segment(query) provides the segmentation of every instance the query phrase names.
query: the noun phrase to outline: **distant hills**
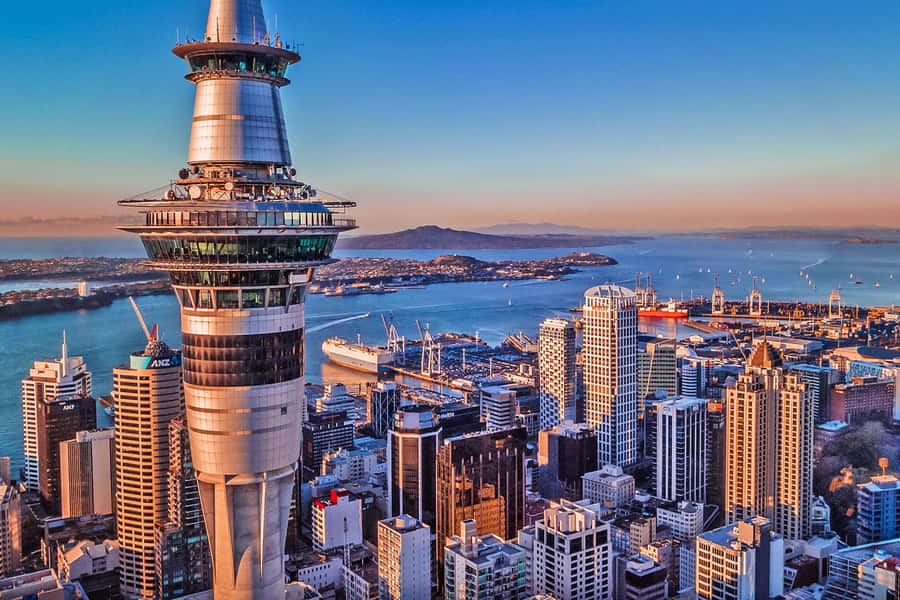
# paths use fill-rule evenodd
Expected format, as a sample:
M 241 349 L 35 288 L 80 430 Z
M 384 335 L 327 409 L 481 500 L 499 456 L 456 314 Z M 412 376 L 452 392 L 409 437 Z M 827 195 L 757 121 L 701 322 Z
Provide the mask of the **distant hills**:
M 455 250 L 488 249 L 578 248 L 632 243 L 640 237 L 619 236 L 597 233 L 582 234 L 556 233 L 529 235 L 498 235 L 443 228 L 431 225 L 393 233 L 340 238 L 336 247 L 343 249 L 451 249 Z

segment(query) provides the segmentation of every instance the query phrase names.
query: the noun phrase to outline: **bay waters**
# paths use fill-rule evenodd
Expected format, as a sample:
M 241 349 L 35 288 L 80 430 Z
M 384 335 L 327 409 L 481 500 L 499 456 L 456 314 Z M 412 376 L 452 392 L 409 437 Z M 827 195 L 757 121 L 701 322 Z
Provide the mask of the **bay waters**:
M 380 316 L 384 314 L 407 339 L 417 339 L 416 318 L 434 332 L 477 332 L 489 344 L 498 345 L 507 334 L 522 331 L 534 337 L 540 321 L 551 316 L 570 317 L 569 308 L 580 305 L 586 288 L 611 281 L 633 287 L 635 271 L 650 272 L 660 299 L 711 295 L 714 273 L 720 272 L 720 283 L 728 299 L 742 299 L 748 295 L 754 275 L 766 279 L 760 286 L 764 299 L 826 302 L 831 289 L 841 284 L 845 306 L 900 304 L 900 245 L 841 244 L 831 240 L 778 240 L 718 239 L 710 237 L 662 236 L 633 244 L 597 248 L 457 251 L 423 250 L 336 251 L 335 256 L 386 256 L 427 260 L 445 254 L 463 254 L 485 260 L 546 259 L 582 249 L 615 257 L 618 266 L 587 268 L 564 281 L 513 281 L 504 289 L 502 281 L 441 284 L 389 294 L 342 297 L 307 296 L 306 377 L 309 382 L 359 382 L 367 377 L 325 363 L 320 344 L 332 335 L 354 340 L 359 333 L 365 343 L 384 344 L 385 338 Z M 94 396 L 108 395 L 112 384 L 112 367 L 126 363 L 129 353 L 143 349 L 145 338 L 127 299 L 97 310 L 59 313 L 0 323 L 0 445 L 0 455 L 11 455 L 15 469 L 22 465 L 21 383 L 33 361 L 59 357 L 62 329 L 67 331 L 70 355 L 83 355 L 93 376 Z M 0 259 L 81 256 L 144 257 L 142 246 L 133 238 L 116 236 L 104 238 L 0 238 Z M 158 323 L 164 339 L 172 346 L 180 345 L 178 306 L 173 296 L 151 296 L 136 298 L 148 323 Z M 660 332 L 672 336 L 671 322 L 642 322 L 642 327 L 662 327 Z M 100 412 L 101 425 L 110 421 Z

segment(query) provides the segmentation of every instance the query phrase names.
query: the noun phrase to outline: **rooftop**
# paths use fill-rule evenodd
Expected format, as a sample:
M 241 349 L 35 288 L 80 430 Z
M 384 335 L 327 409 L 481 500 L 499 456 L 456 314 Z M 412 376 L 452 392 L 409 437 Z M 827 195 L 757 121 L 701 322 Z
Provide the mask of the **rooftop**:
M 783 359 L 781 353 L 769 343 L 765 341 L 756 346 L 748 361 L 747 367 L 777 368 L 783 366 Z

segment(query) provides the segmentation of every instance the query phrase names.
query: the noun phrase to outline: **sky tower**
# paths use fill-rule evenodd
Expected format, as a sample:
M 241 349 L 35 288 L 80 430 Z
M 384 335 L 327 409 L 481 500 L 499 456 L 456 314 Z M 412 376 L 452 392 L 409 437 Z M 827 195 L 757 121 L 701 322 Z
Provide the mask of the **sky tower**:
M 354 220 L 339 216 L 353 203 L 319 201 L 313 188 L 295 179 L 278 90 L 289 83 L 285 71 L 301 58 L 266 27 L 260 0 L 212 0 L 204 40 L 181 43 L 172 51 L 189 64 L 188 80 L 197 86 L 187 165 L 167 187 L 119 203 L 140 209 L 144 217 L 142 225 L 121 228 L 139 234 L 153 266 L 168 271 L 181 308 L 184 391 L 189 437 L 213 559 L 214 599 L 275 598 L 284 594 L 283 554 L 293 479 L 298 466 L 302 414 L 304 361 L 304 293 L 316 267 L 329 263 L 338 233 L 355 228 Z

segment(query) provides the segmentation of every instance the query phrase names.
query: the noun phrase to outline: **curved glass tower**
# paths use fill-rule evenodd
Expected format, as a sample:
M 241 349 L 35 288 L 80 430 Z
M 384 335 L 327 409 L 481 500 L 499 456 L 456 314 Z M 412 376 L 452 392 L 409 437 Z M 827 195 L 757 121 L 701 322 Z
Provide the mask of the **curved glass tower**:
M 168 271 L 181 308 L 184 390 L 189 437 L 213 559 L 215 600 L 281 597 L 284 591 L 283 553 L 294 474 L 298 467 L 302 418 L 304 341 L 304 292 L 317 266 L 328 264 L 338 233 L 354 228 L 355 221 L 339 215 L 353 204 L 316 201 L 315 190 L 294 178 L 279 93 L 287 83 L 286 70 L 301 58 L 267 32 L 260 0 L 212 0 L 204 40 L 178 45 L 172 52 L 187 61 L 191 72 L 186 76 L 197 88 L 187 167 L 161 192 L 123 201 L 119 205 L 139 208 L 145 217 L 141 225 L 121 228 L 140 235 L 153 267 Z

